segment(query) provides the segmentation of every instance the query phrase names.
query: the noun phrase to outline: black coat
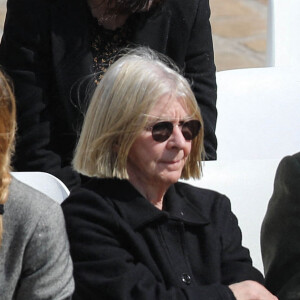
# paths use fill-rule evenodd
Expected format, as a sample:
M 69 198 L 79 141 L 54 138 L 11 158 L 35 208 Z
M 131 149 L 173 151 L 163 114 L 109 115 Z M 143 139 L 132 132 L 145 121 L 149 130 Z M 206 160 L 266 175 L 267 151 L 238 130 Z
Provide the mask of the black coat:
M 266 287 L 281 300 L 300 300 L 300 204 L 300 152 L 292 156 L 285 157 L 280 163 L 275 178 L 274 187 L 274 191 L 269 203 L 267 211 L 262 225 L 261 234 L 261 241 L 262 255 L 266 279 Z
M 7 0 L 7 15 L 0 50 L 0 63 L 14 81 L 17 100 L 18 120 L 19 127 L 14 165 L 17 170 L 36 170 L 50 172 L 67 184 L 69 188 L 79 184 L 80 180 L 79 175 L 70 169 L 70 163 L 82 121 L 81 108 L 87 106 L 82 102 L 87 102 L 86 86 L 89 76 L 93 71 L 92 65 L 93 61 L 89 28 L 90 13 L 85 0 Z M 193 81 L 193 88 L 204 118 L 205 126 L 205 148 L 210 159 L 216 159 L 216 139 L 215 134 L 216 116 L 216 91 L 215 70 L 211 31 L 209 20 L 210 12 L 208 0 L 167 0 L 163 6 L 137 16 L 138 21 L 132 40 L 133 44 L 146 45 L 172 58 L 184 72 L 186 77 Z M 77 89 L 81 84 L 78 101 Z
M 74 267 L 75 289 L 74 299 L 137 300 L 185 299 L 194 300 L 235 299 L 228 285 L 248 279 L 263 282 L 263 277 L 252 265 L 248 250 L 241 246 L 241 234 L 236 218 L 231 211 L 229 199 L 215 192 L 197 188 L 183 183 L 178 183 L 170 187 L 165 196 L 163 211 L 158 209 L 138 193 L 128 181 L 115 179 L 94 179 L 80 188 L 74 189 L 68 199 L 62 204 Z

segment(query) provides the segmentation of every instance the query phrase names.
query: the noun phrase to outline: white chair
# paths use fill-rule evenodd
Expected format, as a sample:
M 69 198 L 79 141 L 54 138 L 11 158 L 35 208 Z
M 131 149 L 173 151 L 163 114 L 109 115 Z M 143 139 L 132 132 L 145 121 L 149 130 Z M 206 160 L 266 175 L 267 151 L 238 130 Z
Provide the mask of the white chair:
M 69 195 L 69 191 L 63 182 L 54 176 L 48 173 L 42 172 L 11 172 L 12 176 L 18 180 L 26 184 L 43 193 L 57 202 L 61 204 L 64 200 Z
M 272 194 L 274 179 L 277 167 L 281 159 L 269 159 L 267 160 L 256 160 L 208 161 L 204 163 L 203 172 L 203 177 L 199 180 L 188 180 L 186 182 L 192 185 L 217 191 L 225 195 L 230 199 L 232 206 L 232 210 L 238 219 L 242 234 L 243 239 L 242 244 L 250 250 L 250 254 L 252 258 L 254 266 L 263 272 L 263 267 L 260 246 L 260 232 L 261 226 L 267 207 L 270 198 Z
M 267 66 L 291 66 L 300 65 L 300 36 L 299 32 L 300 22 L 300 0 L 268 0 L 268 16 L 267 39 Z
M 270 68 L 259 68 L 232 70 L 217 72 L 218 96 L 217 104 L 218 114 L 216 133 L 218 140 L 218 151 L 217 149 L 218 160 L 231 159 L 258 159 L 281 158 L 289 154 L 294 154 L 300 150 L 300 70 L 295 68 L 274 67 Z

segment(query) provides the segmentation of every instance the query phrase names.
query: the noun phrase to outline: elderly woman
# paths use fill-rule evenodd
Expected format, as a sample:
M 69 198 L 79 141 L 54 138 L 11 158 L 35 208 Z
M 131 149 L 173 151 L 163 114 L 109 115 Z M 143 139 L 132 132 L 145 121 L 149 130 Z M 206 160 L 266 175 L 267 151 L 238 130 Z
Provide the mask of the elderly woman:
M 264 277 L 252 266 L 248 250 L 241 246 L 241 234 L 235 217 L 230 210 L 229 199 L 215 192 L 199 189 L 177 181 L 181 178 L 199 177 L 201 172 L 201 158 L 203 154 L 203 123 L 195 97 L 187 81 L 172 68 L 167 66 L 150 51 L 140 49 L 122 57 L 109 68 L 96 90 L 87 113 L 73 162 L 76 171 L 93 178 L 81 187 L 73 190 L 63 206 L 74 264 L 75 290 L 74 299 L 141 299 L 145 300 L 174 299 L 276 299 L 261 284 Z
M 7 12 L 4 30 L 0 48 L 0 63 L 14 81 L 17 100 L 19 129 L 14 162 L 15 169 L 20 170 L 46 171 L 61 179 L 70 189 L 81 184 L 83 178 L 70 167 L 77 139 L 77 131 L 82 125 L 82 109 L 88 106 L 90 98 L 86 91 L 92 90 L 100 80 L 116 54 L 125 47 L 147 46 L 170 57 L 184 72 L 185 77 L 193 82 L 193 89 L 202 112 L 206 128 L 204 141 L 206 152 L 206 159 L 216 159 L 217 144 L 215 130 L 217 116 L 216 107 L 216 83 L 214 58 L 210 22 L 210 9 L 208 0 L 7 0 Z
M 15 101 L 11 87 L 0 70 L 0 299 L 5 300 L 41 300 L 50 299 L 55 300 L 70 299 L 74 289 L 73 271 L 68 242 L 62 210 L 58 203 L 12 177 L 10 171 L 11 154 L 14 147 L 14 141 L 16 125 L 16 116 Z

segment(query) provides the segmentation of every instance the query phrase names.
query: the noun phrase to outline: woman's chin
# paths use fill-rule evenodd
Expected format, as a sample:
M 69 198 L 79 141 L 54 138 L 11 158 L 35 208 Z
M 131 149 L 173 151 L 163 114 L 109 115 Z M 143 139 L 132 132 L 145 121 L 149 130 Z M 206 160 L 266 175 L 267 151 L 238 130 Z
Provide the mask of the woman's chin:
M 174 172 L 169 171 L 164 173 L 163 175 L 162 173 L 161 180 L 164 182 L 171 185 L 172 184 L 176 183 L 179 179 L 180 179 L 181 175 L 182 172 L 177 170 L 178 171 L 172 171 Z

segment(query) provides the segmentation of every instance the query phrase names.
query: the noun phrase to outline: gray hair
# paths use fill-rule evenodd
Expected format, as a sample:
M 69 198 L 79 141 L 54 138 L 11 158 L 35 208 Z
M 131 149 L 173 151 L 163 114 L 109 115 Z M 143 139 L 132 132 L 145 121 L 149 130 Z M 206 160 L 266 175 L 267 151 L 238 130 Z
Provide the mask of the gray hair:
M 133 143 L 145 127 L 148 119 L 147 115 L 159 99 L 166 94 L 183 100 L 190 114 L 201 122 L 201 129 L 199 134 L 192 142 L 191 152 L 182 173 L 182 178 L 194 177 L 199 179 L 201 172 L 201 160 L 204 154 L 203 139 L 203 121 L 195 97 L 187 80 L 180 74 L 178 68 L 169 59 L 148 48 L 140 47 L 126 53 L 109 67 L 95 91 L 86 114 L 79 141 L 75 151 L 73 166 L 78 172 L 88 176 L 128 178 L 127 169 L 127 157 Z

